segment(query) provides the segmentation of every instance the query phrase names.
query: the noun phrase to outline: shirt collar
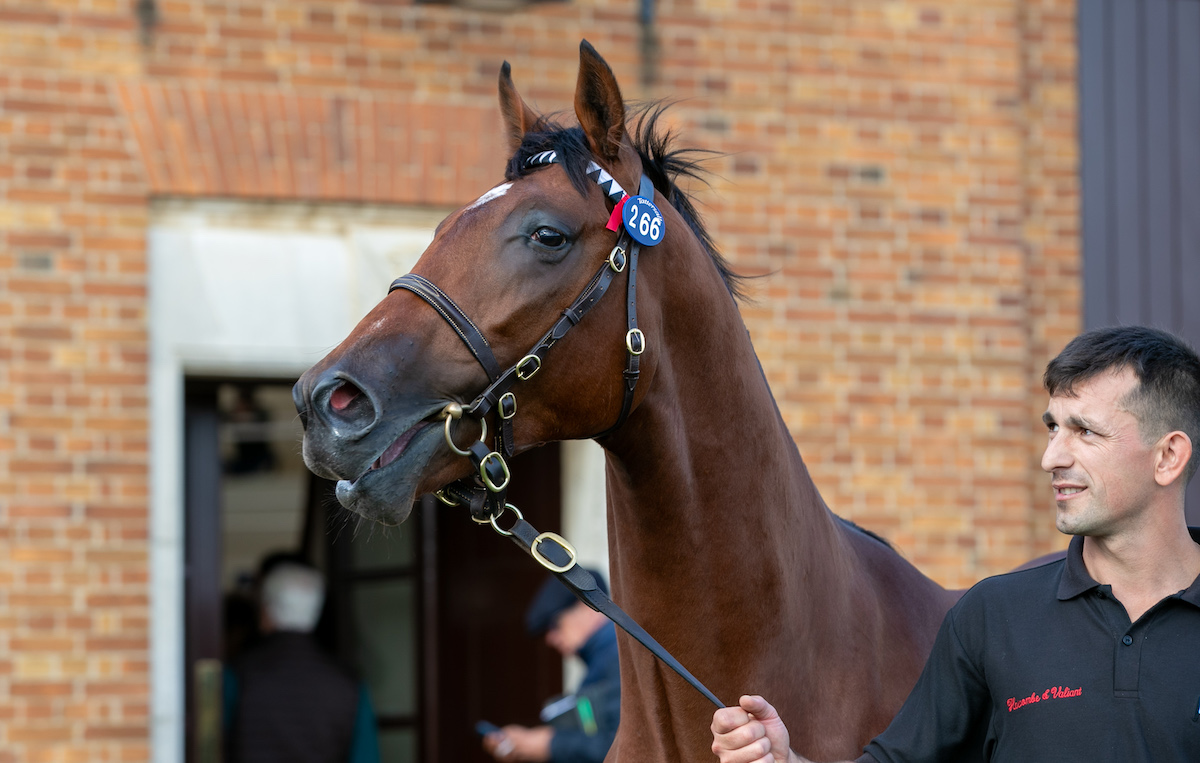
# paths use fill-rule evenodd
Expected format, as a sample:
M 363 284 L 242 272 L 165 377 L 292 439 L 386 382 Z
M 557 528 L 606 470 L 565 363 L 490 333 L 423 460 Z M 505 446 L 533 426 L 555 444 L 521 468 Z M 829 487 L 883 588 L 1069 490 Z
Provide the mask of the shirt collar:
M 1065 601 L 1100 586 L 1089 574 L 1082 559 L 1083 541 L 1083 536 L 1073 536 L 1066 552 L 1065 565 L 1061 574 L 1057 599 Z
M 1082 557 L 1083 543 L 1083 536 L 1073 536 L 1067 549 L 1064 568 L 1061 575 L 1058 593 L 1058 600 L 1068 600 L 1100 586 L 1088 573 Z M 1188 588 L 1181 592 L 1180 598 L 1200 608 L 1200 577 L 1196 578 Z M 1200 527 L 1188 527 L 1193 540 L 1200 545 Z
M 1200 608 L 1200 576 L 1186 589 L 1181 593 L 1180 598 Z M 1192 538 L 1196 543 L 1200 544 L 1200 527 L 1189 527 L 1189 532 Z

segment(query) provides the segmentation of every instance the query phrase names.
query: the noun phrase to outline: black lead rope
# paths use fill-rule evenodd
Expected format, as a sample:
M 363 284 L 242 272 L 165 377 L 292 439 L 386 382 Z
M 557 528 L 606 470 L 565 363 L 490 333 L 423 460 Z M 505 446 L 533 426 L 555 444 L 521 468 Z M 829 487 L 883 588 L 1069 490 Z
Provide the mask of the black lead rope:
M 601 613 L 640 643 L 657 658 L 718 708 L 726 706 L 641 626 L 600 589 L 595 579 L 588 571 L 576 564 L 576 551 L 565 539 L 554 533 L 541 533 L 524 519 L 516 508 L 509 505 L 518 518 L 509 530 L 501 529 L 494 520 L 490 521 L 497 533 L 508 536 L 519 547 L 552 573 L 581 601 L 592 609 Z

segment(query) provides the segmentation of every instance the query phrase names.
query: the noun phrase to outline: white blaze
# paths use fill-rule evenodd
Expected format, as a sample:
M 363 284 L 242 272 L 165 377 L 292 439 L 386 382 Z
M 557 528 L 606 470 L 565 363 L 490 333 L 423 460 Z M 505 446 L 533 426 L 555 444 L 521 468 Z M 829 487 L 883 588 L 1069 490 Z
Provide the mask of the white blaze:
M 504 195 L 511 187 L 513 183 L 509 182 L 496 187 L 481 196 L 467 208 L 468 210 L 476 208 Z

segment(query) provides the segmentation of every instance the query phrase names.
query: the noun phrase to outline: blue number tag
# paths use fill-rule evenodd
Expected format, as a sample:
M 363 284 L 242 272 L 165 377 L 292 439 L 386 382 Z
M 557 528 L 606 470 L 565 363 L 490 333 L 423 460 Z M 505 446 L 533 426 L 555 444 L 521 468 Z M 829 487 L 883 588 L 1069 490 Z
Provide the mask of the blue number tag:
M 633 238 L 644 246 L 653 246 L 661 242 L 665 233 L 664 218 L 652 201 L 639 195 L 630 197 L 626 200 L 622 212 L 624 226 Z

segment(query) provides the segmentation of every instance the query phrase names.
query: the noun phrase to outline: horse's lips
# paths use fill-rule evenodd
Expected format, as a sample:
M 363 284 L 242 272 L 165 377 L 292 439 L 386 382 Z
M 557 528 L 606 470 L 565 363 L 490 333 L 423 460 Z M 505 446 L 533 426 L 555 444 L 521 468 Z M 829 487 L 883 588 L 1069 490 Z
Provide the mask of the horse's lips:
M 387 447 L 365 472 L 355 479 L 351 480 L 340 480 L 351 486 L 355 485 L 365 477 L 392 464 L 403 454 L 408 446 L 418 434 L 433 423 L 429 421 L 421 421 L 403 433 Z
M 371 470 L 384 468 L 396 460 L 420 429 L 427 425 L 424 421 L 408 430 L 395 440 L 380 456 L 371 466 Z
M 407 516 L 410 509 L 400 507 L 409 500 L 398 496 L 410 492 L 417 475 L 431 455 L 437 450 L 437 446 L 428 431 L 436 421 L 423 420 L 403 433 L 384 450 L 367 471 L 356 478 L 338 480 L 335 491 L 339 502 L 347 509 L 367 518 L 387 524 L 398 524 Z

